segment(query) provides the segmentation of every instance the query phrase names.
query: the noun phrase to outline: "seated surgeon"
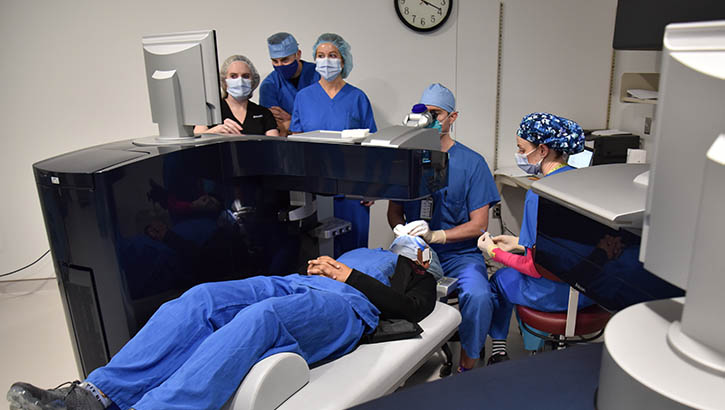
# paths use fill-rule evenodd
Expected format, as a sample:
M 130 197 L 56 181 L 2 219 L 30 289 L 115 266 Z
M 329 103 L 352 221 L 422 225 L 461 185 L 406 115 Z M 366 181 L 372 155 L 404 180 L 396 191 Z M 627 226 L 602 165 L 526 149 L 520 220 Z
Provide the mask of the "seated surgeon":
M 538 206 L 538 195 L 529 190 L 525 198 L 523 219 L 519 237 L 504 235 L 492 237 L 487 232 L 478 239 L 478 247 L 496 261 L 508 266 L 497 271 L 490 279 L 494 308 L 489 334 L 492 339 L 492 352 L 488 364 L 508 360 L 506 342 L 513 305 L 521 305 L 545 312 L 565 311 L 568 306 L 569 288 L 568 284 L 547 279 L 538 272 L 534 264 Z M 584 150 L 584 135 L 580 126 L 574 121 L 548 113 L 533 113 L 524 117 L 517 132 L 517 147 L 516 160 L 519 167 L 526 173 L 536 175 L 541 174 L 545 177 L 574 169 L 566 164 L 568 156 Z M 582 308 L 595 303 L 584 295 L 580 295 L 578 306 Z M 509 253 L 516 249 L 526 252 L 524 256 Z
M 350 45 L 339 35 L 332 33 L 324 33 L 318 37 L 313 49 L 316 60 L 316 70 L 321 76 L 319 81 L 299 91 L 295 100 L 290 128 L 290 132 L 297 133 L 320 130 L 337 131 L 348 129 L 369 129 L 372 134 L 377 131 L 376 125 L 371 105 L 365 93 L 345 81 L 354 66 Z M 334 205 L 334 216 L 352 223 L 351 231 L 336 238 L 334 254 L 336 256 L 353 249 L 368 246 L 369 218 L 371 201 L 360 201 L 337 196 Z M 344 170 L 345 164 L 338 163 L 339 168 Z
M 301 60 L 301 53 L 296 40 L 290 33 L 280 32 L 268 37 L 267 41 L 269 53 L 274 70 L 262 82 L 260 89 L 260 104 L 270 110 L 275 118 L 280 135 L 287 136 L 291 120 L 291 115 L 294 105 L 294 101 L 298 91 L 318 81 L 321 77 L 316 71 L 316 65 L 312 63 Z
M 191 410 L 220 408 L 235 392 L 251 367 L 262 359 L 280 352 L 296 352 L 310 364 L 342 356 L 354 349 L 363 335 L 374 331 L 380 318 L 400 318 L 415 322 L 420 321 L 433 311 L 436 300 L 436 284 L 429 261 L 418 257 L 420 247 L 427 248 L 422 240 L 410 236 L 397 238 L 388 250 L 360 248 L 347 253 L 337 260 L 324 256 L 308 262 L 307 275 L 259 276 L 241 280 L 211 283 L 195 286 L 178 298 L 162 305 L 141 330 L 104 366 L 93 371 L 84 382 L 73 382 L 67 387 L 44 390 L 23 382 L 13 384 L 7 395 L 11 409 L 56 410 L 98 410 L 114 406 L 121 409 L 187 409 Z
M 435 120 L 433 127 L 440 131 L 441 151 L 449 153 L 448 186 L 434 194 L 432 198 L 419 201 L 401 202 L 389 202 L 388 220 L 391 227 L 398 233 L 422 236 L 438 254 L 445 274 L 459 279 L 459 298 L 462 320 L 459 330 L 462 347 L 459 372 L 473 368 L 483 349 L 492 314 L 492 305 L 485 261 L 476 245 L 476 240 L 487 227 L 489 207 L 501 201 L 488 165 L 482 156 L 451 137 L 451 127 L 457 118 L 454 94 L 441 84 L 432 84 L 423 93 L 419 103 L 425 104 Z
M 236 134 L 279 136 L 277 124 L 271 111 L 250 101 L 251 96 L 259 84 L 260 77 L 254 65 L 247 57 L 240 55 L 232 55 L 224 61 L 220 70 L 220 77 L 222 96 L 221 107 L 222 123 L 210 128 L 204 125 L 196 125 L 193 133 Z

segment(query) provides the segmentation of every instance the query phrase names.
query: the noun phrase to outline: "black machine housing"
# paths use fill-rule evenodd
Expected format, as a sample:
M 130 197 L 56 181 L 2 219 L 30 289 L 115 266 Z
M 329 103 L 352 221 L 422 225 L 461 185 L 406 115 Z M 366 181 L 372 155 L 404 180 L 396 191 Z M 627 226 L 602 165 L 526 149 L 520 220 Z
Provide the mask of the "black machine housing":
M 36 163 L 33 168 L 62 299 L 80 370 L 84 376 L 106 363 L 138 331 L 160 305 L 199 283 L 245 278 L 257 275 L 287 274 L 303 271 L 306 259 L 317 256 L 316 239 L 310 233 L 318 224 L 315 214 L 291 221 L 290 191 L 301 191 L 325 196 L 341 194 L 358 198 L 410 200 L 426 197 L 447 184 L 447 153 L 429 150 L 293 141 L 272 137 L 235 137 L 187 146 L 137 146 L 130 140 L 107 144 L 76 151 Z

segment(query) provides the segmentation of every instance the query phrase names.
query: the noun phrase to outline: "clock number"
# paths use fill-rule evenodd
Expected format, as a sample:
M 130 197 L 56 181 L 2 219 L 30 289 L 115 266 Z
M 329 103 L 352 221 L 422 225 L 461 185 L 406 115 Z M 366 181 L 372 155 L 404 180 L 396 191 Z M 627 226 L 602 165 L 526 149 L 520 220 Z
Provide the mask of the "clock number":
M 416 15 L 412 15 L 412 22 L 415 23 Z
M 423 18 L 421 18 L 420 22 L 421 26 L 425 26 L 426 22 L 425 24 L 425 19 Z
M 409 8 L 407 7 L 405 7 L 404 12 L 405 15 L 408 15 L 409 13 Z
M 445 6 L 446 4 L 446 0 L 441 0 L 440 4 L 442 5 L 440 6 Z
M 442 15 L 442 9 L 438 9 L 437 13 L 440 15 Z
M 431 15 L 430 17 L 431 23 L 435 23 L 435 15 Z

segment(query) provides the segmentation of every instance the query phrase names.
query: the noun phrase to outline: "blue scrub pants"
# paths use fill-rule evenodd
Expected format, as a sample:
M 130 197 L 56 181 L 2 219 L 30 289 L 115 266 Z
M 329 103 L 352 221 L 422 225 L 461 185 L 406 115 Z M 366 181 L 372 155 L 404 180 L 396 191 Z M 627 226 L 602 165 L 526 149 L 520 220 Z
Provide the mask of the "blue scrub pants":
M 452 255 L 440 255 L 442 268 L 446 276 L 458 278 L 459 300 L 459 307 L 462 319 L 458 329 L 462 347 L 470 358 L 479 358 L 480 353 L 484 346 L 491 320 L 493 309 L 493 302 L 484 259 L 481 253 L 477 251 L 469 253 Z
M 493 304 L 494 305 L 490 331 L 489 333 L 492 339 L 506 339 L 508 334 L 510 321 L 514 305 L 520 305 L 546 312 L 555 312 L 566 311 L 568 307 L 569 285 L 563 282 L 557 282 L 543 278 L 535 278 L 523 274 L 512 268 L 502 268 L 493 275 L 490 282 Z M 592 305 L 594 301 L 580 294 L 578 305 L 579 309 Z
M 230 398 L 252 366 L 261 359 L 279 352 L 293 352 L 299 354 L 309 363 L 341 356 L 355 348 L 366 326 L 345 299 L 338 294 L 314 289 L 294 283 L 285 277 L 255 277 L 237 281 L 210 283 L 194 287 L 179 298 L 164 304 L 138 333 L 112 359 L 107 365 L 92 372 L 87 380 L 97 386 L 121 409 L 204 409 L 219 408 Z

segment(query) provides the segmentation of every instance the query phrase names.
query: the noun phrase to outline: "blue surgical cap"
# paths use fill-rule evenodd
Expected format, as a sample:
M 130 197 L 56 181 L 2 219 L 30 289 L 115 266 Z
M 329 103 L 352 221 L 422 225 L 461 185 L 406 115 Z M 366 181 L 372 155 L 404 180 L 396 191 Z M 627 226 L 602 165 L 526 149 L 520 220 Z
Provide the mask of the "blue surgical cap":
M 316 58 L 317 49 L 320 44 L 329 43 L 335 46 L 339 51 L 344 63 L 341 75 L 342 79 L 347 78 L 353 67 L 353 61 L 351 51 L 351 47 L 340 35 L 332 33 L 324 33 L 319 36 L 313 48 L 313 57 Z
M 268 47 L 270 58 L 280 58 L 295 54 L 298 50 L 298 43 L 291 33 L 279 32 L 267 38 Z
M 424 90 L 420 100 L 420 104 L 430 105 L 442 108 L 443 109 L 450 113 L 455 111 L 455 98 L 452 92 L 444 86 L 438 83 L 434 83 Z
M 543 144 L 554 150 L 567 154 L 575 154 L 583 151 L 585 140 L 582 128 L 575 122 L 571 120 L 548 113 L 531 113 L 523 118 L 517 131 L 517 135 L 522 138 L 537 145 Z
M 422 238 L 417 236 L 401 235 L 393 241 L 389 249 L 394 253 L 417 262 L 417 253 L 418 249 L 424 250 L 428 246 Z M 437 281 L 439 279 L 443 276 L 443 270 L 436 252 L 431 249 L 431 256 L 430 265 L 427 271 L 433 275 Z

